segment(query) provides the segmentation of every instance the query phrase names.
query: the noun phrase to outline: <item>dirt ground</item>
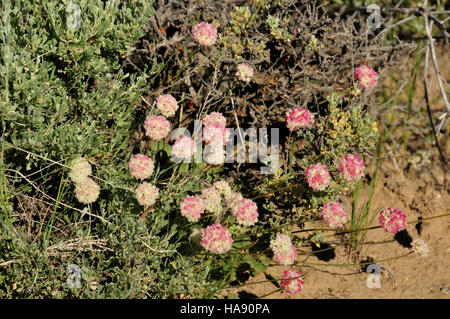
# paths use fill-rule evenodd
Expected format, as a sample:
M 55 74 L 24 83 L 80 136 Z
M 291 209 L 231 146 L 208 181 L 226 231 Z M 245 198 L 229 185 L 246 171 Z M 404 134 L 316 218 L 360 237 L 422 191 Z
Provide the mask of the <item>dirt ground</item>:
M 368 288 L 366 282 L 369 274 L 361 271 L 361 266 L 336 267 L 331 265 L 354 263 L 344 246 L 335 246 L 335 257 L 320 256 L 321 260 L 315 255 L 308 256 L 300 254 L 312 251 L 308 248 L 300 250 L 297 261 L 326 264 L 331 266 L 297 265 L 292 268 L 302 273 L 304 281 L 304 289 L 300 295 L 292 296 L 280 291 L 269 295 L 265 298 L 443 298 L 450 299 L 450 277 L 448 271 L 450 267 L 450 215 L 440 218 L 423 221 L 420 227 L 415 224 L 409 224 L 406 229 L 407 233 L 396 237 L 380 228 L 369 231 L 361 252 L 361 261 L 371 257 L 377 265 L 382 266 L 380 288 Z M 423 168 L 420 172 L 413 169 L 400 171 L 395 169 L 395 166 L 388 163 L 382 166 L 376 186 L 372 207 L 372 214 L 387 206 L 402 209 L 407 215 L 408 221 L 449 213 L 448 205 L 450 201 L 447 173 L 437 164 L 430 169 Z M 226 292 L 236 295 L 240 298 L 250 298 L 261 297 L 279 289 L 271 281 L 230 289 Z M 430 252 L 427 258 L 412 254 L 393 260 L 378 262 L 376 261 L 407 254 L 409 249 L 403 246 L 419 236 L 429 244 Z M 266 274 L 279 279 L 286 267 L 269 267 L 265 273 L 250 279 L 247 283 L 252 283 L 268 280 Z M 305 229 L 323 226 L 320 221 L 315 224 L 306 224 Z M 367 193 L 368 184 L 360 191 L 363 199 Z M 370 225 L 377 226 L 379 222 L 376 214 Z M 345 203 L 348 211 L 352 205 L 349 197 Z

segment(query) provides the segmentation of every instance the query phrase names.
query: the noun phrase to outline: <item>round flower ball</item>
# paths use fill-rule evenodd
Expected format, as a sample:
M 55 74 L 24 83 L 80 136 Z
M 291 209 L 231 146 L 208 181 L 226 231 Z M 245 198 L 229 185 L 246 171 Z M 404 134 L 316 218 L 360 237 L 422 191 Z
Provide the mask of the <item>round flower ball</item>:
M 204 159 L 206 163 L 213 165 L 219 165 L 224 164 L 225 160 L 225 151 L 222 145 L 213 144 L 209 144 L 205 147 L 204 154 Z
M 225 127 L 219 128 L 220 127 L 215 127 L 209 126 L 211 127 L 204 127 L 203 130 L 203 137 L 205 142 L 213 147 L 223 147 L 227 142 L 227 130 Z
M 181 215 L 185 217 L 191 222 L 197 222 L 199 219 L 201 215 L 205 211 L 206 207 L 206 201 L 200 197 L 198 196 L 188 196 L 184 198 L 183 198 L 180 203 L 180 209 Z
M 322 164 L 313 164 L 307 168 L 306 173 L 307 182 L 311 188 L 317 191 L 321 191 L 325 189 L 329 185 L 331 178 L 326 166 Z
M 204 249 L 212 252 L 218 254 L 222 254 L 228 252 L 231 248 L 233 242 L 231 234 L 227 228 L 221 225 L 217 224 L 212 224 L 205 228 L 202 232 L 202 238 L 200 242 Z
M 347 216 L 345 212 L 344 206 L 338 201 L 333 201 L 335 202 L 330 202 L 324 205 L 320 213 L 325 223 L 331 228 L 335 229 L 342 228 L 347 221 Z
M 240 202 L 243 198 L 243 196 L 238 192 L 231 191 L 230 193 L 224 195 L 226 203 L 231 210 L 232 211 L 237 210 Z
M 195 152 L 196 148 L 196 145 L 193 139 L 189 137 L 184 136 L 180 138 L 174 143 L 174 144 L 172 148 L 172 154 L 171 152 L 173 159 L 177 162 L 183 160 L 187 160 L 191 158 Z
M 273 257 L 276 262 L 282 265 L 287 266 L 293 264 L 298 254 L 295 247 L 291 242 L 291 240 L 288 235 L 280 233 L 276 233 L 276 239 L 272 239 L 270 242 L 270 247 L 273 252 Z
M 144 182 L 137 187 L 136 192 L 136 199 L 138 200 L 139 204 L 145 207 L 147 207 L 155 204 L 156 201 L 159 196 L 159 189 L 150 183 Z
M 202 191 L 202 195 L 201 197 L 205 200 L 206 204 L 206 210 L 212 213 L 220 213 L 222 209 L 222 205 L 221 204 L 222 198 L 218 190 L 213 186 Z
M 205 22 L 201 22 L 193 27 L 192 30 L 193 36 L 195 41 L 199 43 L 200 45 L 209 46 L 213 45 L 216 41 L 218 36 L 216 27 L 213 25 Z
M 88 204 L 96 201 L 99 195 L 100 191 L 100 187 L 95 181 L 88 177 L 85 177 L 83 180 L 75 185 L 75 196 L 80 203 Z
M 148 117 L 147 117 L 144 123 L 144 128 L 146 132 L 145 134 L 151 138 L 153 140 L 160 140 L 164 138 L 169 134 L 170 130 L 170 124 L 168 120 L 163 116 L 150 116 Z
M 154 165 L 152 159 L 149 157 L 141 154 L 137 154 L 132 156 L 129 162 L 129 166 L 131 175 L 137 178 L 142 180 L 151 176 L 154 170 Z
M 406 216 L 401 210 L 392 208 L 387 208 L 380 211 L 379 221 L 385 232 L 390 232 L 394 234 L 405 229 L 406 229 L 407 224 L 406 220 Z
M 238 72 L 237 70 L 236 75 L 241 81 L 249 83 L 254 74 L 253 68 L 247 64 L 243 63 L 242 63 L 237 66 Z
M 240 200 L 240 201 L 232 212 L 236 219 L 239 224 L 245 226 L 251 226 L 255 224 L 257 222 L 259 214 L 258 213 L 258 209 L 256 203 L 249 199 L 244 198 Z
M 307 128 L 311 127 L 312 121 L 312 115 L 306 108 L 300 107 L 295 107 L 297 108 L 292 108 L 287 111 L 286 114 L 286 125 L 288 129 L 292 132 L 293 131 L 299 130 L 300 128 L 307 127 Z
M 204 117 L 203 122 L 203 137 L 206 143 L 213 144 L 213 146 L 221 146 L 226 145 L 227 137 L 228 136 L 226 126 L 226 119 L 221 112 L 212 112 Z
M 91 165 L 89 163 L 84 157 L 79 157 L 75 159 L 68 165 L 71 169 L 68 175 L 74 183 L 79 183 L 81 182 L 88 176 L 92 173 Z
M 429 249 L 428 245 L 423 239 L 419 238 L 417 239 L 416 239 L 411 242 L 411 246 L 410 250 L 415 253 L 420 255 L 424 257 L 428 255 L 429 251 Z
M 203 122 L 202 124 L 206 127 L 212 127 L 221 128 L 225 128 L 226 126 L 226 119 L 221 112 L 212 112 L 204 117 Z
M 281 288 L 286 292 L 293 295 L 298 294 L 296 293 L 300 294 L 303 288 L 303 284 L 304 284 L 303 280 L 301 278 L 301 273 L 299 272 L 295 272 L 294 270 L 290 269 L 289 270 L 285 270 L 281 278 L 282 279 L 280 283 Z
M 167 117 L 170 117 L 174 115 L 178 108 L 178 105 L 176 99 L 170 94 L 165 94 L 158 96 L 156 99 L 157 103 L 156 105 L 157 109 L 161 112 L 161 114 Z
M 355 77 L 359 82 L 360 87 L 365 89 L 369 89 L 374 87 L 376 86 L 379 75 L 378 74 L 374 69 L 369 66 L 365 65 L 361 65 L 355 68 Z
M 355 154 L 347 154 L 343 156 L 339 164 L 339 170 L 342 177 L 349 182 L 353 182 L 359 180 L 363 176 L 365 167 L 364 162 Z
M 223 181 L 216 181 L 213 185 L 221 195 L 222 195 L 226 198 L 231 195 L 232 190 L 228 182 L 221 180 Z

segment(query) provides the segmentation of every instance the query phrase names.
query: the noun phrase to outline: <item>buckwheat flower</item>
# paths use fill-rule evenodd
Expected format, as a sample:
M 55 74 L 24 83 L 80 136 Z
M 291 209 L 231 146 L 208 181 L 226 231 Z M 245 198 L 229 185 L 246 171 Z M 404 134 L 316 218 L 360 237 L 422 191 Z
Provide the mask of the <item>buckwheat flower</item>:
M 223 181 L 216 181 L 213 185 L 221 195 L 222 195 L 226 198 L 231 195 L 232 190 L 230 186 L 227 182 L 222 180 Z
M 149 157 L 141 154 L 137 154 L 132 156 L 129 162 L 130 174 L 136 178 L 140 179 L 142 180 L 151 176 L 154 170 L 154 165 L 152 159 Z
M 213 186 L 202 191 L 202 195 L 201 197 L 205 200 L 206 204 L 206 210 L 207 210 L 212 213 L 220 213 L 222 209 L 222 205 L 221 204 L 222 198 L 218 190 Z
M 228 252 L 231 248 L 233 242 L 231 234 L 227 228 L 221 225 L 217 224 L 212 224 L 205 228 L 202 232 L 202 238 L 200 242 L 204 249 L 212 252 L 218 254 L 222 254 Z
M 174 115 L 178 108 L 178 105 L 176 99 L 170 94 L 165 94 L 158 96 L 156 99 L 157 103 L 156 105 L 157 109 L 161 112 L 161 114 L 167 117 L 170 117 Z
M 343 226 L 347 221 L 347 216 L 345 212 L 344 206 L 338 201 L 333 201 L 335 202 L 330 202 L 324 205 L 320 213 L 324 221 L 330 228 L 337 229 L 343 227 Z
M 369 66 L 365 65 L 361 65 L 355 68 L 355 77 L 359 82 L 360 87 L 362 88 L 369 89 L 375 87 L 379 76 L 377 72 L 372 68 Z
M 75 159 L 68 165 L 71 169 L 68 175 L 74 183 L 80 183 L 85 177 L 89 176 L 92 172 L 91 166 L 87 160 L 83 157 L 79 157 Z
M 417 239 L 416 239 L 411 242 L 411 246 L 410 250 L 424 257 L 428 255 L 429 251 L 429 249 L 428 245 L 423 239 L 419 238 Z
M 240 202 L 243 198 L 243 196 L 238 192 L 233 192 L 233 191 L 228 194 L 225 195 L 225 200 L 229 208 L 233 211 L 237 209 Z
M 227 144 L 227 139 L 228 133 L 226 128 L 224 126 L 223 128 L 215 127 L 209 126 L 211 127 L 204 127 L 203 130 L 203 135 L 204 141 L 214 147 L 222 147 Z
M 225 161 L 225 152 L 223 146 L 219 145 L 219 146 L 211 144 L 209 144 L 205 147 L 204 154 L 204 159 L 206 163 L 213 165 L 219 165 L 224 163 Z
M 407 224 L 406 220 L 406 216 L 401 210 L 392 208 L 387 208 L 380 211 L 379 221 L 385 232 L 390 232 L 394 234 L 405 229 L 406 229 Z
M 221 112 L 212 112 L 204 117 L 203 121 L 203 125 L 206 127 L 210 127 L 225 128 L 226 126 L 226 119 Z
M 253 68 L 248 65 L 249 64 L 242 63 L 237 66 L 238 71 L 236 72 L 236 76 L 242 81 L 246 82 L 250 82 L 251 78 L 254 74 Z
M 303 280 L 301 278 L 301 273 L 299 272 L 295 272 L 294 270 L 290 269 L 289 270 L 285 270 L 281 278 L 280 286 L 284 291 L 293 295 L 298 294 L 296 293 L 300 294 L 303 288 L 303 284 L 304 284 Z
M 239 201 L 239 202 L 232 211 L 233 215 L 235 216 L 238 223 L 239 224 L 245 226 L 251 226 L 255 224 L 257 222 L 259 214 L 258 213 L 258 209 L 256 203 L 249 199 L 244 198 Z
M 216 146 L 220 146 L 226 145 L 228 134 L 226 127 L 226 119 L 221 112 L 213 112 L 205 116 L 203 120 L 203 137 L 206 142 L 212 144 Z
M 149 183 L 145 182 L 144 182 L 137 187 L 136 192 L 136 198 L 138 201 L 140 205 L 147 207 L 155 204 L 156 201 L 159 196 L 159 189 L 155 186 Z
M 95 181 L 88 177 L 85 177 L 83 180 L 75 185 L 75 196 L 80 203 L 88 204 L 96 201 L 99 195 L 100 191 L 100 187 Z
M 291 242 L 290 236 L 280 233 L 276 233 L 276 239 L 272 239 L 270 242 L 270 247 L 273 252 L 273 257 L 276 262 L 282 265 L 287 266 L 293 264 L 298 254 L 295 247 Z
M 347 154 L 343 156 L 339 164 L 339 170 L 343 178 L 349 182 L 353 182 L 359 180 L 363 176 L 365 167 L 364 162 L 355 154 Z
M 286 114 L 286 125 L 288 129 L 292 132 L 293 131 L 299 130 L 300 128 L 307 127 L 307 128 L 311 127 L 312 121 L 312 115 L 306 108 L 300 107 L 295 107 L 297 108 L 292 108 L 287 111 Z
M 172 156 L 173 156 L 178 160 L 186 160 L 191 158 L 195 152 L 196 148 L 196 144 L 193 139 L 189 137 L 184 136 L 180 138 L 174 143 L 174 144 L 172 148 Z
M 205 211 L 206 207 L 206 201 L 200 197 L 198 196 L 188 196 L 184 198 L 183 198 L 180 203 L 180 209 L 181 215 L 185 217 L 191 222 L 197 222 L 199 219 L 201 215 Z
M 321 191 L 325 189 L 329 185 L 331 178 L 326 166 L 322 164 L 313 164 L 307 168 L 306 173 L 307 182 L 311 188 L 317 191 Z
M 195 41 L 202 45 L 207 46 L 213 45 L 216 41 L 218 36 L 216 27 L 213 25 L 205 22 L 201 22 L 193 27 L 192 30 L 193 36 Z
M 170 130 L 170 122 L 163 116 L 148 116 L 144 123 L 144 127 L 146 132 L 147 137 L 148 136 L 153 140 L 160 140 L 164 138 L 169 134 Z

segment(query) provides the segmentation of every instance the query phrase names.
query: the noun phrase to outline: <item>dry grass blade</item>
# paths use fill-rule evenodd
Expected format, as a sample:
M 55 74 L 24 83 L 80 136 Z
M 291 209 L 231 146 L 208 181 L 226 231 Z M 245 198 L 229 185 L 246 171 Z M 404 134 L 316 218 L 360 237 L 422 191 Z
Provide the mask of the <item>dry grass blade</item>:
M 61 242 L 55 245 L 49 246 L 47 249 L 47 253 L 51 256 L 57 256 L 69 253 L 70 252 L 89 252 L 110 251 L 114 250 L 108 246 L 109 242 L 103 239 L 91 239 L 78 238 L 72 239 L 67 241 Z

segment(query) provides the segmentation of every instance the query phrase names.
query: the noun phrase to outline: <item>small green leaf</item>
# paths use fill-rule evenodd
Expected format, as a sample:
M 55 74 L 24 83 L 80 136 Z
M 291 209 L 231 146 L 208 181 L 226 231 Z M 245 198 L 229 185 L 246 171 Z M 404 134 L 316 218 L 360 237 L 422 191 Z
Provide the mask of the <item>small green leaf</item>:
M 247 247 L 251 245 L 251 242 L 247 240 L 243 240 L 241 241 L 237 241 L 233 242 L 232 248 L 233 247 L 237 249 L 241 249 Z
M 270 266 L 268 265 L 272 264 L 272 259 L 266 256 L 267 255 L 263 255 L 259 257 L 259 259 L 263 265 L 264 264 L 266 266 Z
M 261 273 L 265 271 L 267 267 L 263 264 L 261 263 L 257 263 L 252 266 L 252 267 L 256 272 L 256 274 Z

